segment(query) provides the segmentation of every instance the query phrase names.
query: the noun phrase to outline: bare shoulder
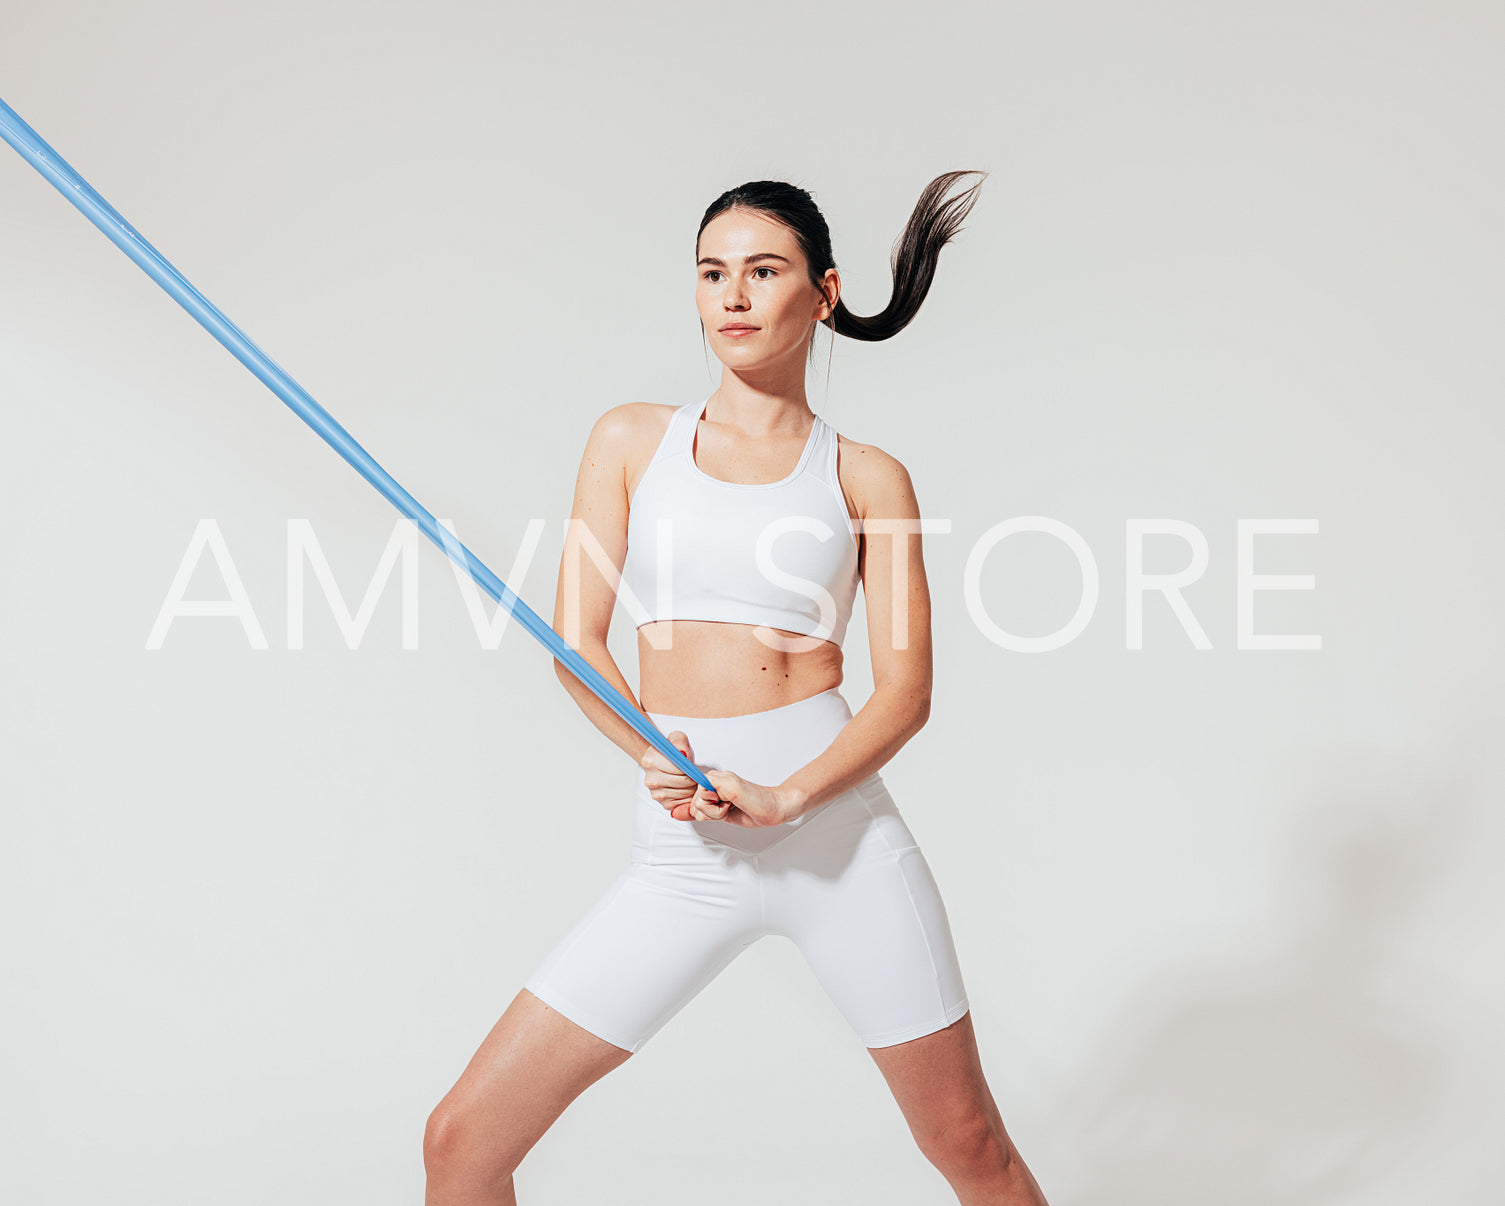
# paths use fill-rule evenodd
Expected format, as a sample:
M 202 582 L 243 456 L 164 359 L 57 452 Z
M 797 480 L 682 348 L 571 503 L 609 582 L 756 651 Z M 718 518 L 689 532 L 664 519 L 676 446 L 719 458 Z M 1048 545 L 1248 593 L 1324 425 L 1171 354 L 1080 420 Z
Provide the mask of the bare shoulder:
M 918 513 L 911 477 L 902 461 L 875 444 L 863 443 L 839 434 L 838 473 L 843 491 L 856 506 L 857 516 L 862 519 L 873 517 L 894 518 L 911 517 Z
M 636 444 L 651 437 L 655 431 L 660 439 L 675 408 L 671 405 L 643 402 L 629 402 L 614 406 L 601 414 L 595 422 L 591 435 L 592 442 L 613 447 L 629 453 Z
M 672 405 L 647 402 L 628 402 L 611 407 L 597 419 L 590 436 L 587 455 L 609 461 L 615 467 L 620 468 L 627 495 L 631 497 L 655 451 L 663 438 L 676 407 Z

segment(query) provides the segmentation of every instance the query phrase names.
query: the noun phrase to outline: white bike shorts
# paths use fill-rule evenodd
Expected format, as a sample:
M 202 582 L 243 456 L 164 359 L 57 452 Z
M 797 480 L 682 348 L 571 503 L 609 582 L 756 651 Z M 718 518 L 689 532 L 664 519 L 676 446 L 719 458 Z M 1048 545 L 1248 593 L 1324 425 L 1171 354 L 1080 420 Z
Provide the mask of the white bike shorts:
M 638 767 L 629 863 L 549 952 L 523 986 L 562 1015 L 608 1042 L 634 1053 L 745 949 L 766 935 L 784 935 L 796 945 L 820 984 L 867 1048 L 900 1044 L 944 1028 L 967 1012 L 968 1003 L 945 909 L 934 876 L 879 774 L 780 827 L 742 827 L 722 821 L 676 821 L 649 793 Z M 838 687 L 779 708 L 729 718 L 699 718 L 647 713 L 665 735 L 678 728 L 688 735 L 698 767 L 730 771 L 754 782 L 774 786 L 824 751 L 853 715 Z

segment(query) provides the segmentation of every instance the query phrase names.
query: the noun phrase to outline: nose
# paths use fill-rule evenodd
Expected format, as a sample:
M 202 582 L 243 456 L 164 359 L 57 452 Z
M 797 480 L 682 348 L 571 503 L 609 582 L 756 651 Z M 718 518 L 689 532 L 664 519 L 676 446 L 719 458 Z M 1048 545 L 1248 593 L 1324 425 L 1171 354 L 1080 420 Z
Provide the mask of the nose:
M 746 294 L 740 279 L 734 277 L 728 280 L 723 296 L 723 305 L 729 310 L 741 311 L 748 308 Z

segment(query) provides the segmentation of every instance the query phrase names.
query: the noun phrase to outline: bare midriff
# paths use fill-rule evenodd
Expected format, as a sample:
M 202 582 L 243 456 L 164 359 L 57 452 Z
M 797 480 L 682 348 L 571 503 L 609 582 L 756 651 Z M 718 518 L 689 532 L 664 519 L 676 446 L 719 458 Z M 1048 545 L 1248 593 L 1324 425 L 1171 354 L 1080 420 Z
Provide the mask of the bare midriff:
M 840 685 L 843 680 L 843 651 L 829 640 L 809 648 L 813 638 L 778 629 L 768 630 L 774 635 L 764 640 L 757 625 L 699 620 L 662 620 L 638 628 L 640 677 L 639 702 L 645 712 L 696 718 L 722 718 L 765 711 L 791 704 Z M 785 651 L 784 645 L 794 645 L 795 651 Z

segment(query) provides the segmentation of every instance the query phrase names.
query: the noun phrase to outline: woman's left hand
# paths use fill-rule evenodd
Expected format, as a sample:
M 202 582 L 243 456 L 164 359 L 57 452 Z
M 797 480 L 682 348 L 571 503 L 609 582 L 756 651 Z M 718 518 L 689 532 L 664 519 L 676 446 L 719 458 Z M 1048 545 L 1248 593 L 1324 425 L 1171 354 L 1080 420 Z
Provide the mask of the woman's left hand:
M 693 800 L 674 808 L 670 815 L 674 820 L 718 820 L 745 827 L 761 827 L 778 825 L 793 819 L 797 814 L 792 801 L 781 789 L 748 781 L 731 772 L 702 769 L 716 789 L 715 797 L 698 786 Z

